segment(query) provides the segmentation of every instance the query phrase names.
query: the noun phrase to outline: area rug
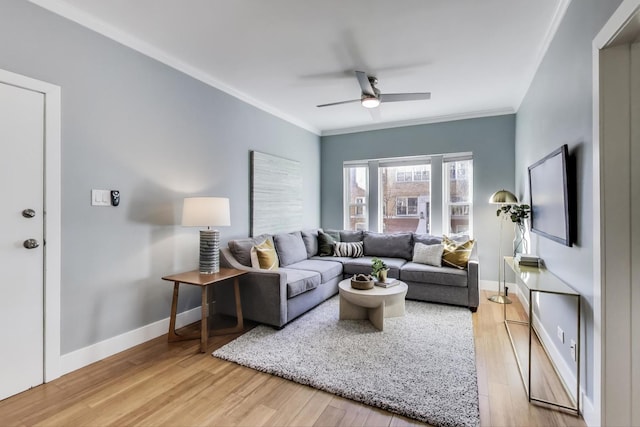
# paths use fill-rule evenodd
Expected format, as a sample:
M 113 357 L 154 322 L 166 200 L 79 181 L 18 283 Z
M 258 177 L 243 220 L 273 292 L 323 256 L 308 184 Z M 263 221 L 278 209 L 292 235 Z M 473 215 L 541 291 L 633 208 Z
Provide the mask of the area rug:
M 338 320 L 339 300 L 337 295 L 278 331 L 265 325 L 257 327 L 214 352 L 213 356 L 268 373 L 437 426 L 479 426 L 479 410 L 472 319 L 469 309 L 414 301 L 406 301 L 406 316 L 384 319 L 384 331 L 378 331 L 366 320 Z

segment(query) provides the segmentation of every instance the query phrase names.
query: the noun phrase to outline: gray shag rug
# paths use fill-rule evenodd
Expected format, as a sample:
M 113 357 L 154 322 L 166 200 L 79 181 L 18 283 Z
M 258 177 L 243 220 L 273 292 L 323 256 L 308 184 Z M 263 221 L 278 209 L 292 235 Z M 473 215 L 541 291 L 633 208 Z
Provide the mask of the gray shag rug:
M 213 356 L 399 414 L 437 426 L 479 426 L 479 408 L 472 319 L 470 310 L 463 308 L 407 300 L 405 317 L 384 319 L 384 331 L 378 331 L 366 320 L 339 320 L 339 300 L 337 295 L 278 331 L 262 324 L 214 352 Z

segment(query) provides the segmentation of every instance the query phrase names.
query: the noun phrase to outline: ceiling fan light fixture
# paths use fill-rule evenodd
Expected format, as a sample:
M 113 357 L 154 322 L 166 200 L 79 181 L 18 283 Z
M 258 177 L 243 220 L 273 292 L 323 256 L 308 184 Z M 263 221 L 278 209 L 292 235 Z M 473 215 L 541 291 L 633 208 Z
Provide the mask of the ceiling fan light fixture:
M 379 98 L 369 95 L 367 96 L 363 96 L 361 100 L 361 103 L 363 107 L 368 108 L 375 108 L 379 106 L 380 102 Z

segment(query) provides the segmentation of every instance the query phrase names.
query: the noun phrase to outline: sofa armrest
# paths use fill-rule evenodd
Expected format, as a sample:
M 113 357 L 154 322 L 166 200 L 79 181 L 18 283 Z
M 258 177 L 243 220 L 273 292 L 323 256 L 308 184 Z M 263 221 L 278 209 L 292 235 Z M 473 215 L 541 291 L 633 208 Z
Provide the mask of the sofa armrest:
M 473 246 L 473 248 L 469 258 L 468 265 L 467 279 L 469 308 L 475 312 L 479 304 L 479 281 L 478 277 L 479 261 L 478 251 L 477 249 L 478 243 L 476 242 Z
M 227 247 L 220 250 L 220 266 L 246 271 L 248 273 L 239 277 L 241 298 L 243 313 L 249 319 L 278 327 L 283 326 L 287 321 L 287 277 L 285 272 L 257 269 L 245 266 L 239 263 Z M 216 288 L 216 297 L 222 304 L 219 311 L 225 314 L 233 314 L 235 307 L 230 287 L 225 288 L 221 286 Z

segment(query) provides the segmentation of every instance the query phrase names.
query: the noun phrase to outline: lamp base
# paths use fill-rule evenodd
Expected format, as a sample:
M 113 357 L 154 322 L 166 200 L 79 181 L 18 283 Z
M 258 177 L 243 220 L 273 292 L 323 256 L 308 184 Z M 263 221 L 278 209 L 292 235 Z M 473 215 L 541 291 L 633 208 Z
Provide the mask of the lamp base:
M 220 238 L 220 234 L 218 230 L 200 230 L 200 245 L 199 268 L 199 272 L 202 274 L 213 274 L 219 272 L 219 258 Z
M 495 303 L 504 304 L 511 304 L 512 302 L 508 297 L 501 295 L 494 295 L 490 297 L 489 296 L 488 300 Z

